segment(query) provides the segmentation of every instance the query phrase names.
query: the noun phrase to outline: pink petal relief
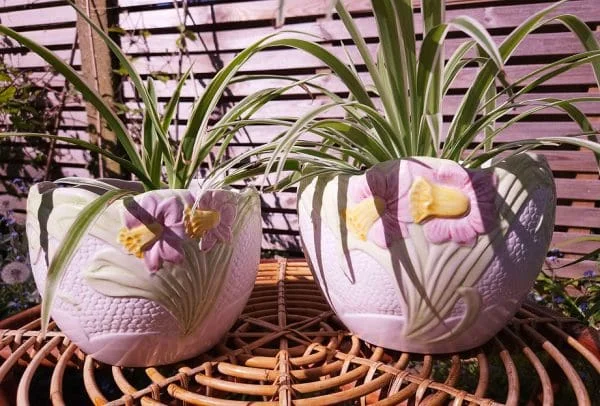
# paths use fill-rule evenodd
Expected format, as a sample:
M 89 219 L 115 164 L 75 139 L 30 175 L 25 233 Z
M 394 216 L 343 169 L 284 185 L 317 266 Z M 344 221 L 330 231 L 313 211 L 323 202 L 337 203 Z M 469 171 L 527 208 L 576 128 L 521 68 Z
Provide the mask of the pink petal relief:
M 143 225 L 159 224 L 161 232 L 154 240 L 144 248 L 143 262 L 151 273 L 159 271 L 163 266 L 165 261 L 179 265 L 183 260 L 183 243 L 188 237 L 185 232 L 184 217 L 185 206 L 192 206 L 195 199 L 190 192 L 179 196 L 172 196 L 161 200 L 159 196 L 150 194 L 139 200 L 134 200 L 125 206 L 124 219 L 125 226 L 128 230 Z M 229 242 L 232 238 L 232 227 L 236 217 L 236 208 L 229 193 L 217 191 L 206 191 L 199 201 L 198 209 L 205 210 L 211 210 L 219 212 L 220 220 L 216 227 L 207 231 L 199 244 L 199 248 L 205 251 L 212 249 L 216 242 Z
M 420 169 L 415 171 L 418 175 L 438 184 L 458 189 L 468 197 L 470 205 L 469 212 L 463 217 L 455 219 L 451 218 L 438 218 L 434 217 L 427 220 L 423 227 L 426 237 L 430 242 L 438 244 L 452 241 L 462 245 L 473 246 L 479 235 L 486 232 L 496 214 L 494 199 L 496 194 L 495 185 L 496 181 L 492 172 L 486 171 L 469 171 L 453 163 L 446 163 L 436 170 L 424 171 Z
M 349 182 L 348 195 L 351 201 L 357 204 L 366 199 L 375 197 L 383 200 L 385 207 L 381 216 L 372 226 L 367 235 L 367 239 L 382 247 L 389 247 L 397 239 L 407 234 L 406 222 L 411 220 L 408 208 L 400 204 L 402 198 L 406 196 L 410 187 L 410 183 L 401 181 L 401 176 L 405 172 L 406 161 L 390 161 L 371 168 L 363 175 L 352 177 Z
M 201 250 L 206 251 L 210 250 L 218 242 L 230 242 L 233 236 L 232 231 L 232 227 L 235 221 L 236 215 L 236 207 L 232 200 L 232 196 L 228 193 L 220 191 L 205 191 L 198 202 L 198 209 L 203 210 L 211 210 L 219 212 L 219 223 L 212 229 L 207 231 L 202 238 L 199 246 Z

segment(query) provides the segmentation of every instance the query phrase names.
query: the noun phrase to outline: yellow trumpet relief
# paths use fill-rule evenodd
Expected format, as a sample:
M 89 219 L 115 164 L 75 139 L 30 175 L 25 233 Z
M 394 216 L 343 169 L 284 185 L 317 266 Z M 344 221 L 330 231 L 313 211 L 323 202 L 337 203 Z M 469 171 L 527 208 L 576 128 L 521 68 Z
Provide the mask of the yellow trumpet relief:
M 431 217 L 454 218 L 463 216 L 469 212 L 470 206 L 470 200 L 467 195 L 455 188 L 439 185 L 428 181 L 422 177 L 417 177 L 412 186 L 410 192 L 411 214 L 415 223 L 421 223 Z
M 162 232 L 162 226 L 156 222 L 148 225 L 142 224 L 131 229 L 124 227 L 120 230 L 118 237 L 118 241 L 125 247 L 128 252 L 134 255 L 138 258 L 143 258 L 145 248 L 157 240 L 160 236 Z
M 380 218 L 381 214 L 385 208 L 385 201 L 377 196 L 365 199 L 358 204 L 342 211 L 342 218 L 345 219 L 348 230 L 362 240 L 366 242 L 368 232 L 374 223 Z
M 184 212 L 184 221 L 185 231 L 187 235 L 193 238 L 202 238 L 206 233 L 208 231 L 216 227 L 220 222 L 220 215 L 218 211 L 193 209 L 191 207 L 187 207 Z

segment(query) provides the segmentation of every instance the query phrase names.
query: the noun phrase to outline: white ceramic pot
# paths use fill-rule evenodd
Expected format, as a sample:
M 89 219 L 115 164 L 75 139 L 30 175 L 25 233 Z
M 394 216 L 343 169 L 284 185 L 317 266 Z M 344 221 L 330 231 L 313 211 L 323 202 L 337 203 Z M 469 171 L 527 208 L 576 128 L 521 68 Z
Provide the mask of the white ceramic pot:
M 60 329 L 85 352 L 106 363 L 123 366 L 144 366 L 171 363 L 194 356 L 214 346 L 234 323 L 245 306 L 253 287 L 260 258 L 261 230 L 260 201 L 256 191 L 210 190 L 204 192 L 166 189 L 143 193 L 115 203 L 106 210 L 83 239 L 57 289 L 51 314 Z M 79 212 L 102 192 L 93 188 L 71 187 L 57 187 L 54 183 L 44 182 L 32 187 L 28 198 L 27 229 L 34 277 L 39 290 L 44 290 L 48 264 Z M 132 182 L 111 181 L 121 187 L 139 189 L 140 185 Z M 192 209 L 196 197 L 200 197 L 198 208 Z
M 541 268 L 552 237 L 556 199 L 552 174 L 543 157 L 520 153 L 485 169 L 466 170 L 453 161 L 420 157 L 382 163 L 357 176 L 318 177 L 300 186 L 298 206 L 300 230 L 305 252 L 314 274 L 331 306 L 348 328 L 364 340 L 380 346 L 408 352 L 443 353 L 466 350 L 485 343 L 509 321 L 528 292 Z

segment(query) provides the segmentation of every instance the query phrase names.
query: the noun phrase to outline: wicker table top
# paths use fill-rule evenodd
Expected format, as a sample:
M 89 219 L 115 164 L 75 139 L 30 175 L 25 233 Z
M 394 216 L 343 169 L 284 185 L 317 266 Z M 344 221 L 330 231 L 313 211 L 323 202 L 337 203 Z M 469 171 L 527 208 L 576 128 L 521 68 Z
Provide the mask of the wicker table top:
M 572 319 L 558 317 L 532 305 L 525 304 L 509 325 L 485 346 L 465 353 L 437 356 L 400 353 L 369 345 L 346 331 L 322 297 L 305 262 L 281 260 L 261 263 L 256 286 L 243 315 L 220 344 L 208 353 L 175 365 L 147 368 L 123 368 L 104 365 L 85 355 L 55 327 L 43 340 L 39 334 L 39 308 L 0 323 L 0 404 L 38 405 L 49 404 L 127 404 L 157 405 L 163 404 L 236 405 L 280 404 L 284 405 L 369 404 L 387 405 L 402 404 L 432 405 L 437 404 L 524 404 L 591 405 L 600 403 L 600 359 L 571 335 L 577 328 Z

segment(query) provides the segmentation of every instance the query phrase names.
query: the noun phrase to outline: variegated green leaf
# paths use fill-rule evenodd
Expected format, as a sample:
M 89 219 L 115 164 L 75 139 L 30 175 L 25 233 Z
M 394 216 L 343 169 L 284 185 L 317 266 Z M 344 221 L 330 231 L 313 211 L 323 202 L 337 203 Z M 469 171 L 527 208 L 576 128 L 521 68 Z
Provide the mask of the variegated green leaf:
M 70 228 L 68 233 L 62 238 L 58 247 L 52 258 L 48 269 L 46 283 L 43 294 L 41 316 L 41 329 L 44 335 L 47 330 L 51 310 L 57 288 L 71 260 L 75 254 L 83 237 L 86 235 L 89 229 L 107 207 L 107 206 L 124 197 L 135 194 L 136 193 L 128 190 L 111 190 L 100 196 L 86 206 L 79 214 Z

